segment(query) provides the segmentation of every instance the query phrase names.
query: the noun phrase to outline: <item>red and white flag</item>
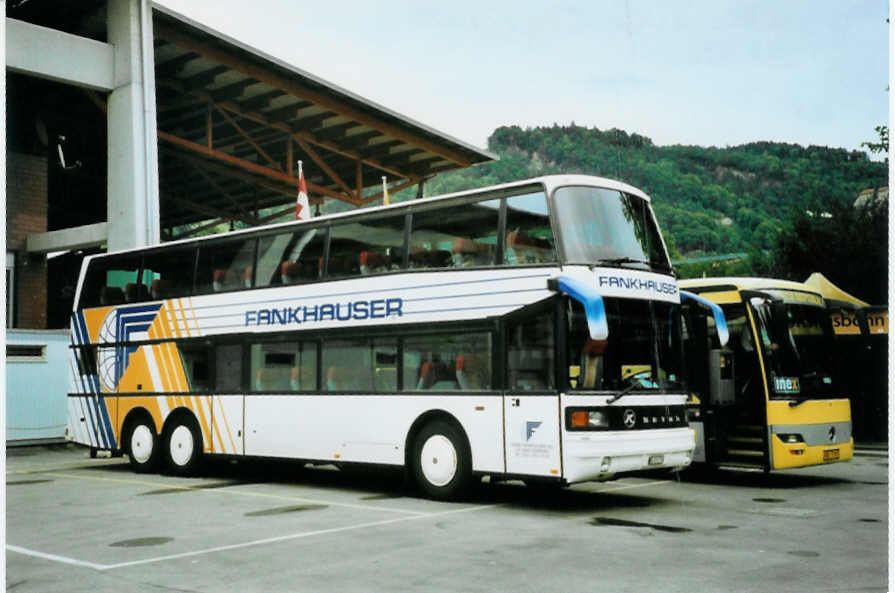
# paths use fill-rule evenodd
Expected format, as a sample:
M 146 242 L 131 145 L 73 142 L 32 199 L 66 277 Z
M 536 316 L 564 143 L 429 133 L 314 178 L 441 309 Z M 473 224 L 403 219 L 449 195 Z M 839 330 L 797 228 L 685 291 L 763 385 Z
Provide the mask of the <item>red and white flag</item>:
M 296 208 L 296 220 L 311 220 L 312 215 L 309 203 L 306 183 L 301 164 L 299 161 L 299 175 L 298 190 Z

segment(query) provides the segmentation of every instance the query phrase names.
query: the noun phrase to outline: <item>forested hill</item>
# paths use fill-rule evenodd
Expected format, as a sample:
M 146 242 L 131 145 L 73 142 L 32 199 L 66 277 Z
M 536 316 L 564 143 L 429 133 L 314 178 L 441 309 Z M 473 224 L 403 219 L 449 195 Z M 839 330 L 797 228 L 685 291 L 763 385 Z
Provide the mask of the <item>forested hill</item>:
M 673 254 L 693 255 L 741 252 L 769 249 L 777 232 L 795 210 L 827 211 L 837 205 L 851 204 L 861 190 L 887 184 L 886 165 L 871 161 L 864 152 L 813 146 L 767 142 L 759 142 L 725 148 L 689 146 L 655 146 L 650 138 L 616 129 L 603 131 L 571 125 L 523 129 L 517 126 L 499 127 L 488 140 L 488 149 L 500 156 L 500 161 L 441 175 L 427 182 L 426 195 L 433 195 L 553 173 L 578 173 L 602 176 L 628 182 L 651 195 L 658 220 Z

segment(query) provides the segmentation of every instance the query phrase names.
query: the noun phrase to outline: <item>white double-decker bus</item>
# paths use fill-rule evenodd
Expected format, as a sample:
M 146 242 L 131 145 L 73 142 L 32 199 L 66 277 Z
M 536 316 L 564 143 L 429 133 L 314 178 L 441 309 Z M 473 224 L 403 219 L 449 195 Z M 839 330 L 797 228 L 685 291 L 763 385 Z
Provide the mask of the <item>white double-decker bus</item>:
M 682 468 L 691 462 L 695 433 L 688 427 L 681 379 L 680 304 L 678 289 L 647 195 L 630 185 L 595 177 L 572 175 L 545 177 L 465 192 L 88 258 L 82 267 L 72 320 L 72 388 L 69 398 L 69 438 L 97 450 L 126 454 L 136 471 L 194 472 L 204 455 L 287 458 L 316 463 L 402 465 L 428 497 L 452 498 L 481 476 L 563 484 L 606 479 L 631 471 Z

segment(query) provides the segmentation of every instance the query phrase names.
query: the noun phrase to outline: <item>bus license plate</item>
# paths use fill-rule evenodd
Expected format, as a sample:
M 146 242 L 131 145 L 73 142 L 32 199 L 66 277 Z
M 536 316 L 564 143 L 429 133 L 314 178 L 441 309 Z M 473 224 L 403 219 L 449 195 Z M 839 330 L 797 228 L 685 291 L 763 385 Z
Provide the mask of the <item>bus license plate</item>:
M 650 455 L 648 459 L 648 466 L 662 465 L 664 462 L 664 455 L 661 454 L 657 455 Z
M 823 461 L 826 462 L 838 461 L 840 458 L 840 451 L 837 447 L 837 449 L 829 449 L 823 451 Z

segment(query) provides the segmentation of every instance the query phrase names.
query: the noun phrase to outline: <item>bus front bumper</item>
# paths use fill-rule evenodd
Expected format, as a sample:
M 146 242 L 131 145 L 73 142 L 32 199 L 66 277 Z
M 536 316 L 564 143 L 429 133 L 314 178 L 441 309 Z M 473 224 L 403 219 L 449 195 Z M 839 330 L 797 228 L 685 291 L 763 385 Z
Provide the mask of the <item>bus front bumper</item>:
M 690 465 L 695 444 L 694 431 L 688 427 L 671 429 L 599 432 L 563 432 L 563 478 L 569 483 L 608 479 L 617 474 L 648 470 L 680 470 Z

